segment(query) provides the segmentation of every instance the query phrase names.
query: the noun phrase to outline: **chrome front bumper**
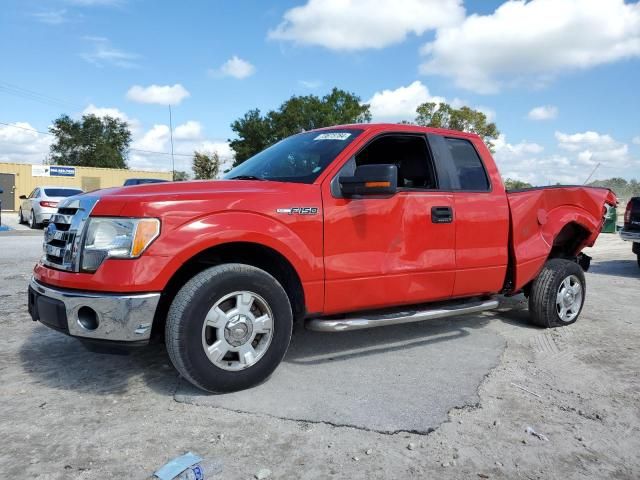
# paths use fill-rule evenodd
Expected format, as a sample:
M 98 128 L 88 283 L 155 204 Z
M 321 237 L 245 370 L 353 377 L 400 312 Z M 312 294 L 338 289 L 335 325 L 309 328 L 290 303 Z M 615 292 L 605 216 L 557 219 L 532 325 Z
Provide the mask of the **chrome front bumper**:
M 149 340 L 154 316 L 160 297 L 160 293 L 122 294 L 87 292 L 54 288 L 42 284 L 32 278 L 29 287 L 29 311 L 33 319 L 55 329 L 73 336 L 89 340 L 102 340 L 116 342 L 143 342 Z
M 640 231 L 621 230 L 620 233 L 622 240 L 634 242 L 640 242 Z

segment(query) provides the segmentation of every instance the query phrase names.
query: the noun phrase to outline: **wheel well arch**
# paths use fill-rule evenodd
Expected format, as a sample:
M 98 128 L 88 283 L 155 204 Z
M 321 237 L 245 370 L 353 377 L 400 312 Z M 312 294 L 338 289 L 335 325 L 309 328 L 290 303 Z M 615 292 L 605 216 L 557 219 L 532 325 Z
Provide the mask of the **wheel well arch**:
M 578 222 L 572 221 L 564 225 L 562 229 L 555 235 L 547 260 L 555 258 L 572 258 L 576 256 L 584 245 L 586 240 L 591 236 L 591 232 Z
M 528 298 L 532 284 L 539 274 L 541 270 L 548 261 L 554 259 L 564 259 L 576 261 L 585 269 L 588 268 L 588 260 L 586 267 L 579 260 L 578 254 L 592 235 L 591 231 L 581 223 L 572 220 L 568 222 L 552 237 L 551 244 L 546 257 L 540 257 L 536 263 L 535 270 L 530 270 L 531 277 L 521 283 L 518 291 L 522 290 Z M 511 280 L 512 284 L 506 283 L 507 287 L 505 290 L 513 289 L 513 280 Z M 515 265 L 507 278 L 513 279 Z M 549 240 L 546 240 L 548 246 Z
M 250 265 L 265 271 L 274 277 L 282 285 L 290 300 L 295 321 L 304 318 L 306 312 L 304 292 L 299 275 L 289 260 L 279 252 L 271 248 L 261 244 L 249 242 L 230 242 L 208 248 L 195 255 L 185 262 L 173 275 L 163 290 L 154 318 L 152 330 L 152 338 L 156 340 L 163 337 L 167 314 L 172 301 L 179 289 L 192 277 L 207 268 L 225 263 L 238 263 Z

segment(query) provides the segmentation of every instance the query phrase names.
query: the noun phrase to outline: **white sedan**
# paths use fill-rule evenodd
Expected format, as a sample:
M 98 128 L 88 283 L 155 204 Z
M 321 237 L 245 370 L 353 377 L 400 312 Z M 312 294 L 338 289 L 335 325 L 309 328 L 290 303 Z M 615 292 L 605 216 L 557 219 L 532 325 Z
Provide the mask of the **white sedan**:
M 30 227 L 34 229 L 41 227 L 43 223 L 48 222 L 53 214 L 56 213 L 59 201 L 67 197 L 83 193 L 81 189 L 72 187 L 48 186 L 35 188 L 28 197 L 23 195 L 20 196 L 21 203 L 19 211 L 19 222 L 22 223 L 28 222 Z

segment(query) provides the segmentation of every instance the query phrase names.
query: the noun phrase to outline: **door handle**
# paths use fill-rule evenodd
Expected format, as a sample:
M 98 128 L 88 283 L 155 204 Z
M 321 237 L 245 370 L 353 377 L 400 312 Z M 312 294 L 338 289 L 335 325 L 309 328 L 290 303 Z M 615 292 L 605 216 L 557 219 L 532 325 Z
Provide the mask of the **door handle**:
M 432 223 L 453 223 L 453 209 L 448 206 L 435 206 L 431 208 L 431 219 Z

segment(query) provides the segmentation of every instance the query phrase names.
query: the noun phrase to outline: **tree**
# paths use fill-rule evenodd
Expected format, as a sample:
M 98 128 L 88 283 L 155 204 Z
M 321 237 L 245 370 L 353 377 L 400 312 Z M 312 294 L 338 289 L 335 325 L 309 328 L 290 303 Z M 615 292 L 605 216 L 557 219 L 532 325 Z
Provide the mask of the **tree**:
M 505 188 L 508 190 L 511 190 L 527 188 L 531 188 L 532 186 L 530 183 L 518 180 L 517 179 L 505 178 L 504 181 Z
M 593 181 L 588 184 L 589 186 L 604 187 L 613 190 L 616 195 L 620 199 L 627 199 L 636 196 L 640 196 L 640 183 L 635 178 L 628 181 L 626 179 L 618 177 L 613 178 Z
M 220 163 L 218 153 L 214 152 L 211 154 L 207 154 L 202 152 L 194 151 L 193 163 L 194 179 L 214 179 L 218 174 Z
M 482 138 L 489 149 L 493 151 L 494 146 L 493 141 L 497 139 L 500 133 L 493 122 L 488 123 L 486 115 L 480 111 L 464 106 L 458 109 L 444 103 L 427 102 L 419 106 L 416 111 L 417 115 L 414 122 L 419 125 L 439 128 L 443 128 L 467 132 L 476 133 Z
M 50 159 L 52 164 L 110 168 L 128 168 L 126 159 L 131 139 L 131 133 L 126 122 L 108 116 L 101 118 L 94 115 L 84 115 L 80 121 L 73 120 L 67 115 L 61 115 L 48 130 L 55 136 L 55 140 L 50 147 Z
M 186 181 L 190 179 L 190 177 L 188 173 L 184 171 L 180 171 L 176 170 L 174 173 L 173 178 L 174 181 Z
M 358 96 L 340 89 L 333 88 L 331 92 L 321 98 L 315 95 L 299 96 L 293 96 L 281 104 L 279 108 L 268 112 L 264 115 L 257 109 L 251 110 L 231 124 L 232 130 L 237 134 L 238 138 L 229 142 L 235 153 L 234 167 L 274 143 L 289 136 L 303 131 L 340 124 L 369 122 L 371 118 L 368 104 L 361 104 Z

